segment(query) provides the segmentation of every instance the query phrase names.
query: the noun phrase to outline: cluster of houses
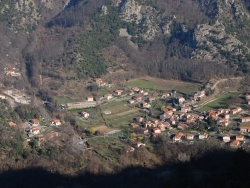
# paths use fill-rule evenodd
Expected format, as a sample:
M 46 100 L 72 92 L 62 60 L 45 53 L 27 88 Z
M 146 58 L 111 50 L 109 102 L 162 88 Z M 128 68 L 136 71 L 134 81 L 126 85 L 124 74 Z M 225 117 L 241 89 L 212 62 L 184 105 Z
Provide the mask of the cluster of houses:
M 243 142 L 244 144 L 245 138 L 245 136 L 243 135 L 229 136 L 231 135 L 227 134 L 223 136 L 222 139 L 224 142 L 229 143 L 230 143 L 230 146 L 233 147 L 239 147 Z
M 231 109 L 222 109 L 222 108 L 215 110 L 210 110 L 207 112 L 208 116 L 213 118 L 216 122 L 218 126 L 225 127 L 229 125 L 229 120 L 230 116 L 238 113 L 242 111 L 243 110 L 239 107 Z M 243 116 L 242 118 L 244 119 Z
M 135 143 L 137 144 L 133 144 L 133 146 L 128 146 L 126 149 L 127 154 L 128 152 L 132 152 L 136 150 L 134 149 L 137 148 L 144 147 L 145 145 L 145 143 L 139 142 Z
M 35 118 L 34 118 L 30 120 L 29 123 L 31 126 L 31 127 L 28 131 L 29 135 L 37 135 L 39 134 L 41 130 L 40 123 L 39 119 Z M 51 121 L 51 126 L 58 126 L 62 125 L 61 121 L 59 119 L 55 119 Z
M 206 95 L 205 90 L 201 90 L 195 93 L 193 99 L 194 97 L 194 101 L 198 101 L 205 97 L 206 97 Z
M 135 118 L 135 122 L 130 123 L 130 130 L 138 134 L 142 134 L 150 136 L 156 136 L 161 135 L 163 131 L 167 130 L 176 129 L 180 131 L 172 137 L 173 142 L 192 141 L 195 139 L 203 140 L 208 138 L 209 135 L 206 133 L 184 133 L 191 129 L 190 127 L 197 124 L 211 117 L 218 126 L 219 127 L 226 127 L 230 124 L 229 118 L 233 115 L 238 113 L 242 111 L 242 108 L 238 107 L 230 109 L 224 109 L 210 110 L 203 114 L 189 113 L 192 111 L 190 106 L 185 101 L 184 97 L 180 96 L 175 99 L 175 103 L 179 104 L 179 110 L 171 106 L 162 107 L 163 112 L 158 119 L 150 120 L 144 117 L 139 117 Z M 146 108 L 151 108 L 150 102 L 156 100 L 154 96 L 146 98 L 149 103 L 145 102 L 145 97 L 148 93 L 145 94 L 140 88 L 135 87 L 130 91 L 130 95 L 134 95 L 130 101 L 129 99 L 129 104 L 141 104 L 141 107 Z M 233 140 L 233 136 L 227 135 L 221 139 L 224 141 L 224 143 L 227 139 L 231 147 L 239 147 L 244 140 L 244 136 L 238 134 Z M 199 100 L 205 96 L 205 90 L 200 90 L 195 95 L 195 100 Z M 250 132 L 250 126 L 241 125 L 238 127 L 242 133 Z M 250 116 L 245 117 L 241 116 L 239 120 L 243 123 L 246 122 L 250 122 Z M 160 98 L 165 99 L 169 97 L 169 94 L 164 93 Z M 249 97 L 250 100 L 250 94 Z
M 193 133 L 186 133 L 178 132 L 177 134 L 173 136 L 173 142 L 181 142 L 185 139 L 189 141 L 193 141 L 195 138 L 196 137 L 200 140 L 204 140 L 208 138 L 208 134 L 207 133 L 203 133 L 196 135 Z

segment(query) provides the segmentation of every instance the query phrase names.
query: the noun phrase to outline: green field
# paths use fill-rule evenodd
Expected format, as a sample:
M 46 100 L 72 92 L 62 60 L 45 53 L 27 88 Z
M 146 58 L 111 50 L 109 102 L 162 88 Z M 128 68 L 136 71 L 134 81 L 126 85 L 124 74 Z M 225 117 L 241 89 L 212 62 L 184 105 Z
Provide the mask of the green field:
M 128 101 L 112 101 L 114 102 L 110 102 L 102 105 L 101 107 L 102 111 L 109 110 L 110 110 L 112 114 L 120 113 L 128 110 L 131 109 L 131 108 L 127 102 Z
M 175 90 L 182 93 L 188 94 L 192 94 L 198 90 L 201 86 L 201 84 L 186 82 L 184 82 L 176 80 L 166 80 L 155 78 L 147 77 L 145 78 L 135 79 L 127 82 L 126 85 L 131 87 L 135 87 L 136 86 L 140 88 L 156 90 L 165 92 L 169 92 L 173 90 Z
M 56 98 L 56 102 L 59 104 L 63 104 L 67 103 L 74 102 L 74 100 L 66 96 L 57 96 Z
M 139 112 L 139 109 L 136 109 L 136 111 L 132 111 L 127 114 L 122 115 L 118 114 L 116 115 L 112 115 L 104 117 L 106 121 L 107 124 L 114 127 L 120 128 L 124 128 L 128 127 L 131 122 L 133 122 L 133 119 L 137 117 L 138 116 L 140 116 L 145 115 L 143 113 Z
M 209 110 L 212 110 L 220 108 L 225 108 L 229 107 L 230 103 L 229 105 L 229 100 L 234 96 L 240 94 L 238 93 L 227 93 L 223 95 L 216 100 L 212 102 L 207 104 L 201 108 L 196 109 L 200 111 L 201 111 L 201 112 Z
M 96 108 L 91 108 L 79 110 L 72 110 L 71 112 L 76 116 L 78 116 L 78 119 L 77 124 L 82 126 L 91 127 L 95 127 L 106 124 L 113 127 L 120 128 L 128 127 L 129 123 L 131 123 L 135 117 L 142 115 L 145 113 L 141 113 L 139 108 L 131 108 L 129 104 L 126 104 L 126 101 L 115 101 L 101 105 L 100 109 Z M 90 116 L 88 119 L 81 118 L 79 112 L 84 111 L 89 112 Z M 111 111 L 111 115 L 100 114 L 102 113 L 107 110 Z

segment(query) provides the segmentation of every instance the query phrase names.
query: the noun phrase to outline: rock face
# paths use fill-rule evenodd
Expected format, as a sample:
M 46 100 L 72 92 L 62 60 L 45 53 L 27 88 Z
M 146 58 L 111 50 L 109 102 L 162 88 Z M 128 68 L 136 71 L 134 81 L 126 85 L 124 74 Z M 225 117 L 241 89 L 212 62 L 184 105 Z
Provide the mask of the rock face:
M 114 5 L 116 6 L 120 6 L 120 16 L 122 20 L 132 23 L 133 22 L 137 24 L 138 28 L 140 28 L 140 30 L 139 34 L 144 40 L 149 41 L 153 40 L 161 30 L 158 24 L 159 21 L 157 17 L 159 11 L 158 11 L 152 7 L 144 3 L 145 4 L 140 4 L 138 1 L 134 0 L 126 0 L 124 1 L 114 1 Z
M 11 15 L 12 19 L 11 26 L 14 29 L 21 29 L 28 30 L 37 25 L 39 20 L 42 20 L 50 15 L 53 16 L 55 15 L 64 9 L 70 2 L 70 0 L 43 0 L 39 1 L 33 0 L 19 0 L 14 3 L 6 1 L 0 1 L 0 17 L 4 17 L 3 18 L 7 15 Z M 46 12 L 46 14 L 43 12 L 44 8 L 47 9 L 53 10 L 53 12 L 51 13 Z
M 224 52 L 230 52 L 234 55 L 239 55 L 243 52 L 245 56 L 249 51 L 250 50 L 246 47 L 245 47 L 243 43 L 230 34 L 225 33 L 225 26 L 218 21 L 213 25 L 203 24 L 196 27 L 194 35 L 196 42 L 197 47 L 196 49 L 192 54 L 194 58 L 205 60 L 214 61 L 218 60 L 224 62 L 228 61 L 227 60 L 225 54 L 222 53 Z M 242 51 L 238 50 L 243 47 Z
M 193 57 L 198 59 L 214 61 L 225 62 L 228 60 L 228 53 L 231 56 L 240 56 L 244 59 L 249 52 L 249 48 L 244 40 L 239 40 L 242 38 L 237 31 L 240 28 L 236 28 L 245 23 L 249 23 L 250 19 L 249 12 L 245 8 L 242 1 L 236 0 L 228 0 L 220 1 L 207 1 L 207 4 L 204 6 L 208 6 L 212 3 L 216 4 L 218 8 L 217 14 L 213 24 L 204 24 L 198 25 L 195 29 L 194 35 L 196 42 L 197 46 L 196 50 L 192 53 Z M 249 25 L 244 25 L 247 27 Z

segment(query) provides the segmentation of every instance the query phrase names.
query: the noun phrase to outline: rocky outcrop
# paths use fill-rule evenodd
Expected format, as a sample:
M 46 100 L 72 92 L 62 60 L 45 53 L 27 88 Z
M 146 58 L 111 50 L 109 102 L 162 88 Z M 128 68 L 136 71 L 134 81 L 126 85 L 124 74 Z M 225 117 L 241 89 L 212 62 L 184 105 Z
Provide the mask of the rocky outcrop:
M 212 2 L 217 3 L 218 9 L 218 13 L 215 20 L 213 24 L 200 24 L 195 28 L 194 37 L 196 41 L 196 49 L 192 54 L 193 58 L 204 60 L 223 62 L 228 62 L 228 56 L 241 56 L 242 59 L 247 59 L 244 57 L 249 53 L 249 49 L 247 46 L 246 41 L 240 39 L 244 39 L 243 38 L 238 30 L 241 24 L 250 22 L 250 17 L 248 12 L 245 8 L 241 1 L 237 0 L 231 0 L 217 1 Z M 213 1 L 207 1 L 206 7 L 207 6 Z M 247 25 L 243 27 L 248 27 Z

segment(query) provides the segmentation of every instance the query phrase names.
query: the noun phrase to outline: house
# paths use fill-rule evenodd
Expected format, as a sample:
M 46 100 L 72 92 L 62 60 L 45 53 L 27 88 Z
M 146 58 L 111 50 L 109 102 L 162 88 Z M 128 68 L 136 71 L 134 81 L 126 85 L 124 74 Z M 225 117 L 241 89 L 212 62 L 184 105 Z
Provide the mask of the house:
M 161 134 L 161 131 L 158 127 L 154 127 L 153 129 L 153 133 L 156 134 Z
M 104 97 L 108 100 L 112 99 L 113 97 L 113 95 L 109 93 L 110 94 L 106 94 Z
M 171 125 L 175 125 L 176 123 L 175 119 L 174 118 L 170 118 L 169 121 Z
M 181 132 L 177 133 L 173 138 L 173 142 L 181 142 L 182 141 L 183 133 Z
M 128 101 L 130 105 L 131 104 L 135 104 L 136 101 L 132 99 Z
M 240 141 L 238 140 L 233 140 L 230 144 L 231 147 L 238 147 L 240 145 Z
M 178 104 L 180 104 L 180 105 L 184 103 L 185 102 L 185 98 L 183 97 L 178 97 L 177 100 Z
M 155 119 L 151 121 L 154 127 L 156 127 L 156 126 L 159 122 L 159 120 Z
M 39 120 L 37 119 L 31 119 L 31 122 L 32 126 L 39 126 Z
M 161 131 L 165 131 L 168 126 L 170 126 L 171 127 L 169 123 L 165 122 L 159 122 L 158 121 L 157 126 Z
M 206 96 L 205 94 L 205 90 L 200 90 L 202 91 L 198 91 L 194 96 L 194 100 L 197 101 Z
M 141 142 L 138 142 L 137 145 L 138 148 L 144 146 L 145 146 L 145 144 Z
M 231 110 L 228 108 L 226 109 L 224 109 L 224 113 L 229 114 Z
M 166 130 L 166 128 L 170 130 L 174 128 L 167 122 L 163 122 L 163 124 L 165 128 Z
M 223 141 L 226 142 L 230 142 L 230 135 L 224 135 L 223 137 Z
M 150 96 L 149 98 L 149 102 L 152 102 L 156 100 L 155 96 Z
M 213 110 L 209 110 L 207 113 L 209 117 L 211 117 L 215 120 L 217 120 L 219 113 L 217 111 Z
M 36 128 L 32 128 L 30 131 L 30 133 L 37 134 L 41 133 L 40 132 L 40 128 L 38 127 L 34 127 Z
M 56 119 L 52 121 L 51 125 L 54 126 L 58 126 L 62 125 L 61 121 L 58 119 Z
M 223 115 L 225 119 L 229 119 L 230 118 L 230 114 L 228 113 L 224 113 Z
M 145 127 L 147 128 L 152 126 L 152 122 L 150 120 L 146 120 L 148 121 L 145 121 L 144 126 Z
M 130 90 L 129 94 L 130 96 L 134 95 L 134 91 L 132 90 Z
M 250 132 L 250 126 L 240 125 L 239 128 L 240 128 L 240 132 L 244 133 L 249 132 Z
M 0 95 L 0 99 L 7 99 L 7 97 L 5 95 L 1 94 Z
M 136 95 L 135 95 L 134 99 L 138 102 L 142 102 L 144 97 L 142 94 L 138 94 Z
M 142 92 L 143 95 L 146 96 L 150 93 L 147 92 L 146 91 Z
M 202 140 L 207 139 L 208 138 L 208 134 L 206 133 L 201 133 L 203 134 L 199 134 L 199 139 Z
M 196 120 L 196 118 L 192 116 L 193 117 L 188 117 L 186 120 L 187 123 L 194 123 Z
M 228 126 L 229 122 L 228 119 L 222 118 L 217 120 L 217 125 L 224 127 Z
M 144 118 L 140 116 L 141 117 L 137 117 L 136 120 L 136 121 L 140 123 L 143 122 Z
M 187 133 L 186 136 L 187 140 L 193 140 L 195 135 L 192 133 Z
M 87 96 L 87 101 L 92 102 L 90 101 L 94 101 L 94 100 L 93 96 L 89 96 L 88 98 Z
M 240 119 L 242 123 L 246 122 L 250 122 L 250 116 L 245 116 L 247 117 L 241 117 Z
M 89 118 L 90 114 L 86 112 L 81 112 L 82 117 L 87 118 Z
M 15 127 L 16 125 L 17 124 L 11 121 L 7 123 L 9 124 L 8 125 L 11 127 Z
M 122 94 L 123 90 L 115 90 L 114 93 L 115 91 L 115 95 L 120 96 Z
M 247 94 L 246 92 L 245 97 L 248 101 L 250 98 L 250 94 L 248 93 Z
M 143 108 L 151 108 L 151 104 L 147 103 L 148 102 L 143 102 L 142 105 Z
M 160 115 L 160 120 L 164 121 L 165 120 L 170 118 L 172 116 L 168 113 L 164 113 Z
M 236 140 L 240 141 L 244 141 L 244 135 L 236 135 Z
M 94 79 L 96 83 L 99 87 L 105 86 L 107 84 L 104 82 L 103 81 L 101 78 L 96 78 Z
M 139 125 L 135 123 L 130 123 L 130 127 L 134 129 L 135 128 L 139 127 Z
M 139 92 L 141 90 L 137 87 L 133 87 L 132 90 L 136 92 Z
M 167 99 L 169 97 L 169 93 L 163 93 L 161 97 L 161 99 Z
M 132 152 L 136 149 L 134 147 L 130 146 L 128 146 L 126 150 L 126 152 Z
M 188 125 L 184 123 L 179 123 L 177 127 L 179 129 L 183 130 L 189 127 L 188 126 Z
M 250 100 L 249 101 L 248 99 L 247 104 L 250 105 Z
M 231 114 L 235 114 L 240 112 L 241 110 L 242 112 L 242 108 L 238 107 L 236 108 L 235 108 L 231 110 Z
M 186 113 L 190 111 L 192 109 L 188 106 L 184 106 L 182 107 L 181 108 L 181 112 Z

